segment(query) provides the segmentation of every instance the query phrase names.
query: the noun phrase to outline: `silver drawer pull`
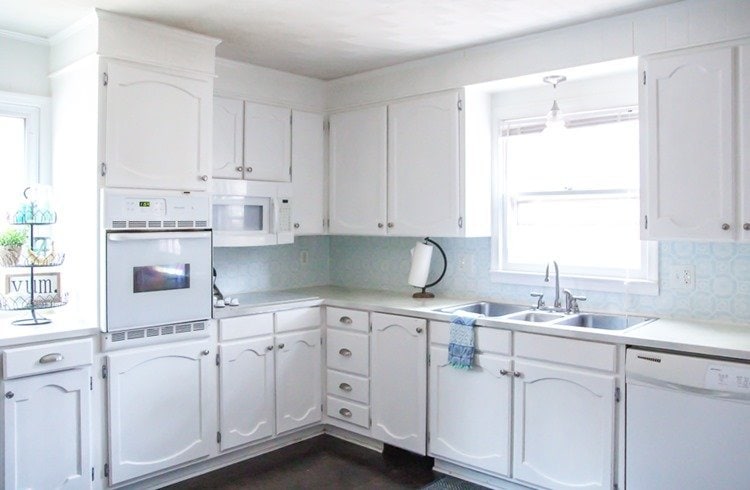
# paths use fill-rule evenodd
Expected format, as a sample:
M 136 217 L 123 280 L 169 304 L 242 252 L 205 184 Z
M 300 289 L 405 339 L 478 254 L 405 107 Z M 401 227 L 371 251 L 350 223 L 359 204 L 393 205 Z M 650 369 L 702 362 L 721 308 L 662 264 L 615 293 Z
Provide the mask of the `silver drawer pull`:
M 42 364 L 47 364 L 62 361 L 64 358 L 62 354 L 58 353 L 52 353 L 43 356 L 39 359 L 39 363 Z
M 342 356 L 346 357 L 350 357 L 352 356 L 352 352 L 349 349 L 343 348 L 339 350 L 339 354 Z
M 349 409 L 343 408 L 339 410 L 339 412 L 340 414 L 345 417 L 350 418 L 352 417 L 352 413 Z
M 339 388 L 343 391 L 347 392 L 351 392 L 352 390 L 352 386 L 347 383 L 341 383 L 339 386 Z
M 354 322 L 353 321 L 350 317 L 346 316 L 342 316 L 339 321 L 341 321 L 339 322 L 346 325 L 350 325 Z

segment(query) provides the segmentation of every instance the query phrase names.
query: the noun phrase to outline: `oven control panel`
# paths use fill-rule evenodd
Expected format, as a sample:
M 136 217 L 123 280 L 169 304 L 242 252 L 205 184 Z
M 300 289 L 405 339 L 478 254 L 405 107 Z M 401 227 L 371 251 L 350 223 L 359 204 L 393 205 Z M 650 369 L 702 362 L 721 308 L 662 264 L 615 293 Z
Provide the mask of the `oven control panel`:
M 109 230 L 122 229 L 203 229 L 210 228 L 211 207 L 208 195 L 179 193 L 140 191 L 131 191 L 107 189 L 102 196 L 103 208 L 104 228 Z

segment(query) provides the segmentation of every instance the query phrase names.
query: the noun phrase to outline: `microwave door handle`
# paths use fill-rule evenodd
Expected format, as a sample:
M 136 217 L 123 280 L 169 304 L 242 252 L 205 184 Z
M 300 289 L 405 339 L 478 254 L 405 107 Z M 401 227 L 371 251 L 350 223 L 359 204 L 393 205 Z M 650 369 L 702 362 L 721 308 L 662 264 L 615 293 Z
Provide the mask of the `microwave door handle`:
M 273 234 L 277 234 L 278 217 L 279 219 L 278 212 L 277 197 L 270 198 L 270 206 L 269 215 L 272 217 L 269 224 L 269 233 Z
M 208 231 L 192 232 L 174 232 L 141 232 L 131 233 L 125 232 L 111 233 L 107 234 L 107 240 L 115 242 L 136 241 L 140 241 L 164 239 L 209 239 L 212 233 Z

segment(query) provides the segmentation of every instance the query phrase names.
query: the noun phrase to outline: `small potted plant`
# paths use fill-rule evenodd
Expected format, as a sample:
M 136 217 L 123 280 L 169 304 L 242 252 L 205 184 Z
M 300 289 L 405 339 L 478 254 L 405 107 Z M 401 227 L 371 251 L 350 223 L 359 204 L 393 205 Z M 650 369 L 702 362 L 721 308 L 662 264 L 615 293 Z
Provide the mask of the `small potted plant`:
M 20 255 L 21 249 L 27 238 L 25 230 L 21 230 L 11 228 L 0 234 L 0 266 L 8 267 L 13 266 L 17 263 Z

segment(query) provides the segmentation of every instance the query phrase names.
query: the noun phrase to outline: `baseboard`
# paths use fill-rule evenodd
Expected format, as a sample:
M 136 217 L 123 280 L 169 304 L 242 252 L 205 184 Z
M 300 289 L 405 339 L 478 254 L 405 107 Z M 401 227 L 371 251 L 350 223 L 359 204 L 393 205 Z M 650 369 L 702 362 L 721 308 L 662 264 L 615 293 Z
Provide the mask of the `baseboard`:
M 436 472 L 464 480 L 493 489 L 500 490 L 533 490 L 539 487 L 527 486 L 483 473 L 478 471 L 469 469 L 444 460 L 440 460 L 436 458 L 433 469 Z
M 324 428 L 325 433 L 339 439 L 382 453 L 384 445 L 381 441 L 376 440 L 369 437 L 354 433 L 345 429 L 330 425 L 325 425 Z

